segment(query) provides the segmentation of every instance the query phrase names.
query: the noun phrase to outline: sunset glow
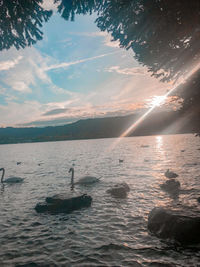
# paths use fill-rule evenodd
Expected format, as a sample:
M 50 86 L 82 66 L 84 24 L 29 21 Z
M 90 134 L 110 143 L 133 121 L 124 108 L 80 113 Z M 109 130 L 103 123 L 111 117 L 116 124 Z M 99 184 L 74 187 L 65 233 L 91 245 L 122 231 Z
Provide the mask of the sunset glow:
M 181 77 L 175 84 L 166 94 L 162 96 L 157 96 L 153 98 L 155 99 L 151 102 L 152 104 L 152 105 L 141 117 L 128 128 L 121 134 L 119 138 L 114 141 L 112 145 L 108 148 L 109 151 L 115 148 L 116 146 L 120 141 L 122 137 L 126 137 L 127 136 L 135 130 L 147 117 L 155 108 L 161 105 L 162 105 L 169 95 L 177 89 L 179 85 L 183 83 L 190 77 L 199 69 L 200 69 L 200 61 L 196 66 L 191 69 L 191 70 L 185 77 Z
M 163 96 L 155 96 L 153 97 L 151 102 L 150 105 L 154 107 L 158 107 L 164 104 L 166 100 L 167 96 L 165 95 Z
M 79 15 L 74 22 L 66 21 L 61 18 L 55 11 L 53 16 L 43 28 L 44 35 L 44 39 L 36 43 L 34 46 L 19 50 L 13 48 L 9 50 L 5 50 L 1 52 L 0 68 L 0 103 L 1 127 L 11 126 L 14 127 L 38 127 L 62 125 L 74 122 L 82 119 L 115 116 L 122 116 L 137 112 L 145 106 L 145 99 L 151 99 L 158 93 L 162 95 L 169 88 L 168 84 L 163 84 L 157 79 L 150 76 L 146 68 L 140 65 L 132 56 L 131 51 L 126 51 L 120 48 L 117 43 L 111 41 L 111 35 L 105 32 L 101 32 L 94 23 L 95 16 Z

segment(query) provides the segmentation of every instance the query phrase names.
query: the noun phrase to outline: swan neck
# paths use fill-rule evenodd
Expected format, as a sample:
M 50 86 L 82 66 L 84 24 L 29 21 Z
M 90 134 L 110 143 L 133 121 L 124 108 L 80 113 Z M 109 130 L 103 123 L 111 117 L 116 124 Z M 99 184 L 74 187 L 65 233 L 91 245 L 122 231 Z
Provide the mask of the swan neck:
M 3 168 L 1 168 L 0 171 L 2 171 L 1 183 L 3 183 L 3 179 L 5 174 L 5 169 Z
M 71 173 L 72 171 L 71 181 L 72 187 L 74 184 L 74 169 L 72 169 Z

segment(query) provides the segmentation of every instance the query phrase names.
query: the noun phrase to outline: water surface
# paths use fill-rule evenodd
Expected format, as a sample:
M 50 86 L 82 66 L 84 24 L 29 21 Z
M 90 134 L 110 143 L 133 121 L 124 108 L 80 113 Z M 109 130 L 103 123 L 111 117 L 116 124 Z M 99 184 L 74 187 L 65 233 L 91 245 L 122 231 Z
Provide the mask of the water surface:
M 182 208 L 193 213 L 200 211 L 196 199 L 199 195 L 200 181 L 199 169 L 200 165 L 200 140 L 192 135 L 175 135 L 168 136 L 134 137 L 122 139 L 113 150 L 109 149 L 117 139 L 107 139 L 72 141 L 8 145 L 0 145 L 0 165 L 6 169 L 6 177 L 18 176 L 26 179 L 23 184 L 5 185 L 0 187 L 0 242 L 1 246 L 0 253 L 0 266 L 20 266 L 33 264 L 37 266 L 137 266 L 163 266 L 158 264 L 168 264 L 168 266 L 197 266 L 200 261 L 200 252 L 198 248 L 192 248 L 184 249 L 162 241 L 147 232 L 147 217 L 152 208 L 156 206 L 169 206 L 175 209 Z M 44 200 L 46 196 L 69 191 L 70 175 L 67 170 L 75 163 L 75 180 L 84 175 L 89 175 L 101 177 L 101 182 L 88 188 L 79 186 L 75 188 L 77 192 L 90 194 L 93 198 L 92 206 L 69 214 L 49 215 L 36 213 L 34 208 L 37 203 Z M 164 173 L 168 167 L 179 174 L 179 178 L 183 191 L 176 200 L 160 189 L 160 184 L 166 180 Z M 105 191 L 116 183 L 126 181 L 131 189 L 127 199 L 114 199 Z M 119 159 L 123 159 L 124 163 L 119 163 Z M 18 161 L 23 162 L 17 166 Z

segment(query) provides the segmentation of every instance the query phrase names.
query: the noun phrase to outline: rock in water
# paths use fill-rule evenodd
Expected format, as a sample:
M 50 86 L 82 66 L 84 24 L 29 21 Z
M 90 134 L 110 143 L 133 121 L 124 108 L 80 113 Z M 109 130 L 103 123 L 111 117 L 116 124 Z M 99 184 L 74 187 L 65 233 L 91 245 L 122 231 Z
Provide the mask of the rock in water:
M 181 215 L 180 215 L 178 211 L 175 211 L 167 210 L 161 207 L 156 207 L 149 213 L 148 220 L 148 230 L 157 236 L 157 237 L 170 240 L 185 246 L 186 245 L 188 245 L 200 243 L 200 217 L 185 216 Z
M 111 194 L 113 196 L 119 198 L 124 198 L 128 195 L 127 194 L 130 190 L 129 185 L 124 182 L 119 184 L 118 184 L 113 187 L 112 188 L 107 190 L 106 192 Z
M 164 176 L 165 174 L 165 177 L 170 178 L 174 178 L 179 177 L 177 176 L 179 175 L 174 172 L 169 170 L 169 169 L 165 172 Z
M 161 189 L 169 193 L 170 194 L 174 195 L 179 193 L 180 187 L 180 182 L 174 179 L 170 179 L 172 180 L 168 180 L 164 183 L 160 185 Z
M 46 203 L 38 203 L 35 208 L 35 210 L 39 213 L 45 212 L 49 212 L 54 214 L 59 213 L 71 213 L 72 211 L 80 209 L 84 207 L 88 207 L 90 206 L 92 201 L 92 197 L 85 194 L 82 194 L 84 195 L 73 197 L 66 197 L 64 198 L 62 194 L 60 198 L 59 195 L 58 195 L 51 197 L 47 197 L 46 199 Z

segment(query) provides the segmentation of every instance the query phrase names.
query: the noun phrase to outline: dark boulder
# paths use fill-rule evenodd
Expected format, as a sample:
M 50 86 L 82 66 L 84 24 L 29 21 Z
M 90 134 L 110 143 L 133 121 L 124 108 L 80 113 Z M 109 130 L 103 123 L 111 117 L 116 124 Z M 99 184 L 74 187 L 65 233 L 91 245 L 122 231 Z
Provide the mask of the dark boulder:
M 174 178 L 178 177 L 178 174 L 174 173 L 176 172 L 170 171 L 168 168 L 164 175 L 166 176 L 164 177 L 170 178 Z
M 107 190 L 106 192 L 111 194 L 113 196 L 119 198 L 123 198 L 127 197 L 127 193 L 130 191 L 130 187 L 124 182 L 123 183 L 117 184 L 113 187 L 112 188 Z
M 167 210 L 161 207 L 156 207 L 149 213 L 148 220 L 148 230 L 152 233 L 156 235 L 157 237 L 170 240 L 185 246 L 186 245 L 188 245 L 200 243 L 200 217 L 185 216 L 181 215 L 184 212 L 178 211 L 180 212 L 176 211 Z
M 62 194 L 60 198 L 59 195 L 57 195 L 52 197 L 48 197 L 46 198 L 46 202 L 42 203 L 38 203 L 35 208 L 35 210 L 39 213 L 45 212 L 49 212 L 54 214 L 59 213 L 71 213 L 72 211 L 80 209 L 84 207 L 88 207 L 90 206 L 92 201 L 92 197 L 85 194 L 84 195 L 73 197 L 66 197 L 64 198 Z
M 180 189 L 180 182 L 174 179 L 170 179 L 172 180 L 168 180 L 164 183 L 160 185 L 161 189 L 167 192 L 172 195 L 177 195 L 179 193 Z

